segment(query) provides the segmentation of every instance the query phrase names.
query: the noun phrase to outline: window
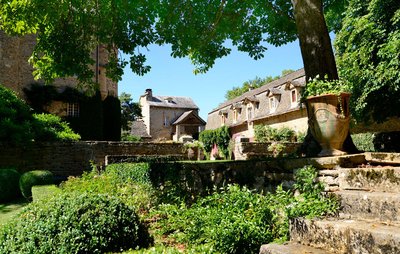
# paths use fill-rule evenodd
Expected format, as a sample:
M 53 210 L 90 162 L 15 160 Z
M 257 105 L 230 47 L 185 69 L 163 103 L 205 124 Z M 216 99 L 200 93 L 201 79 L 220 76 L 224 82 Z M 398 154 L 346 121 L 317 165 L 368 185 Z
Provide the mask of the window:
M 70 117 L 79 117 L 79 103 L 68 103 L 67 108 L 67 116 Z
M 228 114 L 227 113 L 223 113 L 222 115 L 221 113 L 221 125 L 225 125 L 227 117 L 228 117 Z
M 275 112 L 275 111 L 277 107 L 277 102 L 275 97 L 270 97 L 269 102 L 270 100 L 270 112 Z
M 253 117 L 253 107 L 248 107 L 247 110 L 247 120 L 251 120 Z
M 165 115 L 165 113 L 163 113 L 163 125 L 166 127 L 170 126 L 169 125 L 169 120 L 168 116 Z
M 238 111 L 239 110 L 235 109 L 233 111 L 233 122 L 236 123 L 238 119 Z
M 297 102 L 297 99 L 296 90 L 292 90 L 291 93 L 291 102 L 293 103 Z

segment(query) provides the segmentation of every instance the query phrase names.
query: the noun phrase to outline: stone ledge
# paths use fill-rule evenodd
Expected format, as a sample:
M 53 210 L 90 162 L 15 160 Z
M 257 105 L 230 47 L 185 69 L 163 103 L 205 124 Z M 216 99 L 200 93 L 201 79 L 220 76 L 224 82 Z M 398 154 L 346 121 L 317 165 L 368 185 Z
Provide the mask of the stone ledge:
M 332 253 L 325 250 L 319 249 L 308 246 L 302 245 L 295 243 L 290 243 L 278 244 L 273 243 L 269 244 L 266 244 L 261 246 L 259 254 L 328 254 Z

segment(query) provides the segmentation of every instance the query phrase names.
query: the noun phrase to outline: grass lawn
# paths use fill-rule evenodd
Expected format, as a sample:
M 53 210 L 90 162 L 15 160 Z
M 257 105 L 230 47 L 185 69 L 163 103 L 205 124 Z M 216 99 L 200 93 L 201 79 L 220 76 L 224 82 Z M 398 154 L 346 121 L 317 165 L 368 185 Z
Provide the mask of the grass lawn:
M 15 200 L 15 201 L 3 204 L 0 204 L 0 226 L 1 226 L 11 219 L 14 216 L 20 212 L 24 206 L 25 206 L 29 203 L 25 198 L 21 198 L 17 200 Z

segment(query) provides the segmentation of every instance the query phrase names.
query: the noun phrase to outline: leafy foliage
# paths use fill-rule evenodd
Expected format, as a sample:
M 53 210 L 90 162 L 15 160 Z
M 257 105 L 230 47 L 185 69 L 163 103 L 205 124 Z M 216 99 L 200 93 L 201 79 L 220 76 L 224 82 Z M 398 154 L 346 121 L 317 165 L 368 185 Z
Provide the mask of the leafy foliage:
M 255 125 L 254 130 L 255 140 L 259 142 L 274 142 L 278 141 L 285 142 L 295 142 L 297 138 L 296 135 L 295 131 L 287 127 L 278 128 L 274 128 L 267 125 L 263 125 L 261 124 L 259 125 Z
M 260 244 L 275 241 L 283 241 L 287 240 L 289 229 L 289 219 L 301 216 L 312 217 L 335 213 L 338 208 L 338 203 L 335 199 L 323 195 L 323 185 L 315 181 L 317 174 L 312 166 L 300 169 L 296 172 L 294 190 L 284 190 L 281 185 L 274 194 L 270 193 L 264 196 L 253 192 L 244 187 L 242 188 L 236 185 L 231 185 L 215 191 L 212 195 L 198 199 L 196 203 L 189 207 L 181 205 L 162 204 L 151 212 L 152 216 L 159 219 L 154 226 L 159 234 L 168 235 L 177 241 L 199 246 L 203 245 L 212 250 L 213 253 L 254 253 L 258 251 Z
M 18 98 L 16 94 L 10 90 L 0 85 L 0 143 L 13 144 L 25 144 L 34 140 L 39 141 L 71 140 L 76 140 L 81 139 L 79 135 L 73 132 L 66 122 L 63 122 L 59 117 L 48 114 L 32 114 L 31 110 L 25 102 Z
M 46 185 L 53 184 L 54 180 L 53 179 L 53 175 L 50 171 L 40 170 L 36 170 L 32 171 L 29 171 L 24 173 L 19 180 L 19 185 L 22 195 L 26 198 L 30 200 L 32 200 L 32 187 L 36 185 Z
M 229 158 L 229 142 L 231 137 L 229 132 L 229 128 L 226 126 L 222 126 L 222 127 L 212 130 L 208 130 L 202 131 L 199 135 L 199 141 L 203 143 L 205 152 L 206 152 L 209 156 L 211 152 L 214 145 L 215 143 L 221 152 L 223 157 L 225 158 Z
M 227 188 L 213 194 L 200 200 L 190 208 L 184 209 L 181 207 L 166 205 L 162 207 L 164 214 L 168 219 L 162 225 L 164 232 L 175 232 L 176 238 L 192 244 L 200 244 L 211 245 L 217 253 L 253 253 L 257 251 L 261 243 L 272 241 L 269 227 L 272 216 L 266 202 L 266 197 L 253 193 L 247 189 L 236 186 L 228 186 Z
M 27 206 L 17 219 L 12 221 L 0 229 L 0 253 L 95 253 L 114 252 L 146 245 L 146 241 L 143 227 L 140 223 L 139 218 L 135 212 L 115 197 L 107 195 L 94 193 L 70 193 L 59 195 L 47 200 L 35 202 Z
M 69 126 L 67 122 L 62 121 L 62 119 L 56 115 L 41 113 L 43 114 L 34 114 L 33 116 L 36 121 L 35 124 L 35 141 L 54 141 L 58 140 L 67 141 L 73 141 L 80 140 L 80 135 L 73 132 L 73 131 Z
M 130 130 L 130 122 L 135 120 L 139 117 L 142 117 L 141 108 L 139 104 L 139 103 L 132 102 L 131 94 L 125 93 L 124 92 L 119 95 L 119 99 L 121 104 L 121 126 L 123 130 Z
M 76 76 L 81 82 L 92 83 L 93 70 L 88 66 L 93 63 L 92 54 L 97 45 L 104 45 L 109 53 L 109 62 L 107 66 L 107 75 L 115 80 L 120 80 L 125 66 L 129 64 L 132 70 L 140 76 L 151 70 L 146 64 L 146 58 L 142 49 L 153 43 L 171 45 L 173 57 L 189 57 L 195 66 L 195 73 L 205 72 L 214 65 L 216 59 L 228 55 L 231 51 L 226 42 L 229 41 L 241 51 L 246 52 L 254 59 L 262 58 L 266 49 L 265 42 L 278 46 L 297 39 L 297 31 L 291 1 L 216 1 L 161 1 L 149 0 L 136 2 L 96 0 L 59 2 L 55 0 L 11 1 L 2 0 L 0 5 L 1 21 L 0 29 L 12 34 L 38 34 L 37 42 L 30 60 L 35 70 L 35 77 L 44 79 L 49 82 L 58 77 Z M 336 0 L 325 0 L 324 5 L 331 15 L 332 20 L 336 20 L 344 1 Z M 117 49 L 126 54 L 131 56 L 129 60 L 118 57 Z
M 350 83 L 353 96 L 351 102 L 352 115 L 357 121 L 366 122 L 373 120 L 380 122 L 392 116 L 399 116 L 400 112 L 400 102 L 398 99 L 400 92 L 400 2 L 395 0 L 351 0 L 345 14 L 343 21 L 342 29 L 338 32 L 335 41 L 335 46 L 337 54 L 337 61 L 341 77 Z
M 311 96 L 316 96 L 326 94 L 331 94 L 340 95 L 340 93 L 346 92 L 350 92 L 350 88 L 348 83 L 346 81 L 342 80 L 328 80 L 327 76 L 322 79 L 318 76 L 307 82 L 306 88 L 303 90 L 302 97 L 303 100 L 308 97 Z
M 252 89 L 254 89 L 260 87 L 265 84 L 273 81 L 274 80 L 278 79 L 283 76 L 292 72 L 294 71 L 289 69 L 287 70 L 283 70 L 281 75 L 279 76 L 271 77 L 273 76 L 268 76 L 264 78 L 256 77 L 255 79 L 246 81 L 239 87 L 234 87 L 226 92 L 225 97 L 226 100 L 231 100 L 239 96 Z
M 2 168 L 4 169 L 0 169 L 0 203 L 3 203 L 14 199 L 18 197 L 20 197 L 21 193 L 19 189 L 19 184 L 20 174 L 14 169 Z
M 358 150 L 362 151 L 371 152 L 375 152 L 376 150 L 374 146 L 374 142 L 376 135 L 375 133 L 360 133 L 358 134 L 352 134 L 351 136 L 354 143 Z
M 63 192 L 94 193 L 113 195 L 117 197 L 134 210 L 147 210 L 156 201 L 153 188 L 152 187 L 148 177 L 148 164 L 144 163 L 136 163 L 134 164 L 117 164 L 108 166 L 104 172 L 100 174 L 95 167 L 91 172 L 86 172 L 80 177 L 71 177 L 61 185 Z

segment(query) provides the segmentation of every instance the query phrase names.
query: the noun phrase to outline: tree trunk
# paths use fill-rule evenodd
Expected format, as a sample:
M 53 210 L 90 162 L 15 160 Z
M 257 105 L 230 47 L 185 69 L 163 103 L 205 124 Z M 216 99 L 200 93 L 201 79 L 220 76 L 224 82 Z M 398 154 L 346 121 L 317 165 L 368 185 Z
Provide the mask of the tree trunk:
M 302 57 L 307 81 L 319 75 L 320 78 L 324 78 L 326 74 L 329 80 L 333 80 L 338 79 L 338 74 L 330 38 L 323 13 L 322 2 L 321 0 L 292 0 L 294 12 L 295 21 L 299 38 Z
M 306 83 L 310 79 L 314 79 L 317 75 L 323 79 L 326 75 L 329 81 L 339 79 L 336 64 L 329 34 L 323 13 L 322 0 L 292 0 L 294 12 L 295 21 L 297 29 L 306 78 Z M 321 148 L 308 130 L 306 139 L 302 148 L 302 152 L 308 156 L 315 156 Z M 358 151 L 353 142 L 349 132 L 344 143 L 343 150 L 349 153 L 357 153 Z

